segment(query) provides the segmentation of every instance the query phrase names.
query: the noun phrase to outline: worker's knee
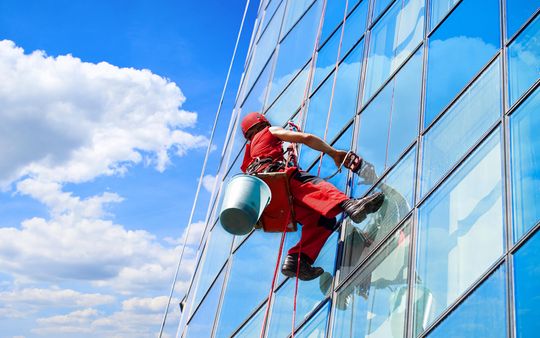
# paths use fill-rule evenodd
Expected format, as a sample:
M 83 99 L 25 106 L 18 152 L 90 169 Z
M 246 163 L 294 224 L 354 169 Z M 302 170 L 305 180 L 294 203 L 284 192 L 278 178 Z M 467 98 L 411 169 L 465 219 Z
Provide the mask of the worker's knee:
M 326 229 L 334 231 L 336 228 L 337 222 L 336 217 L 330 218 L 325 217 L 321 215 L 318 223 L 320 227 L 321 226 Z

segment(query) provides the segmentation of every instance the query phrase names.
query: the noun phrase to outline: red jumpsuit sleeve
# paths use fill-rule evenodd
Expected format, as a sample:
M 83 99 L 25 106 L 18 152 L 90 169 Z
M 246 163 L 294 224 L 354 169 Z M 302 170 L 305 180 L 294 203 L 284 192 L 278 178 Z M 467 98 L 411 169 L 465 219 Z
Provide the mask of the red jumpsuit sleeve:
M 247 143 L 245 147 L 245 150 L 243 162 L 241 166 L 241 170 L 245 173 L 249 165 L 252 161 L 252 158 L 250 154 L 250 143 Z

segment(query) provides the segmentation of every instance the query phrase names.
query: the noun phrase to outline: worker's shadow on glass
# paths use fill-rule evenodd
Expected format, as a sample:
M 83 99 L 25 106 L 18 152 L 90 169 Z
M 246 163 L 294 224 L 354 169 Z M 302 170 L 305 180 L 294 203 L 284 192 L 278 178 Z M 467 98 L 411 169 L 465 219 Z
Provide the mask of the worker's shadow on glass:
M 350 220 L 344 220 L 350 224 L 343 228 L 346 233 L 344 243 L 344 253 L 340 269 L 343 276 L 348 275 L 367 255 L 372 250 L 374 245 L 384 238 L 399 222 L 410 210 L 410 206 L 406 199 L 396 189 L 381 181 L 374 190 L 383 192 L 385 197 L 383 204 L 377 212 L 370 214 L 360 223 L 355 223 Z M 372 186 L 379 180 L 374 166 L 365 159 L 358 174 L 358 184 Z M 326 273 L 319 278 L 320 288 L 322 293 L 328 295 L 332 282 L 332 274 Z M 358 286 L 357 291 L 358 295 L 364 295 L 366 299 L 370 283 L 367 279 L 367 287 Z

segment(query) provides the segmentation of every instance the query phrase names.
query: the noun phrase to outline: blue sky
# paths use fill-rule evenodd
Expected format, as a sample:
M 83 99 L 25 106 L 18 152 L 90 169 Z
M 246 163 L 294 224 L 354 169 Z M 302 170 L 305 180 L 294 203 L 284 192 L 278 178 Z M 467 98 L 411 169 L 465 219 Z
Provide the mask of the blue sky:
M 210 0 L 201 5 L 194 1 L 36 1 L 2 0 L 0 4 L 0 73 L 5 80 L 0 87 L 0 146 L 7 151 L 0 161 L 0 337 L 58 337 L 147 336 L 157 332 L 175 264 L 176 256 L 189 216 L 217 106 L 246 2 Z M 224 117 L 229 115 L 241 72 L 258 2 L 251 6 L 224 107 Z M 179 289 L 184 289 L 196 251 L 192 247 L 183 267 Z M 200 225 L 189 240 L 194 243 L 201 230 Z M 222 140 L 225 131 L 222 127 L 216 138 Z

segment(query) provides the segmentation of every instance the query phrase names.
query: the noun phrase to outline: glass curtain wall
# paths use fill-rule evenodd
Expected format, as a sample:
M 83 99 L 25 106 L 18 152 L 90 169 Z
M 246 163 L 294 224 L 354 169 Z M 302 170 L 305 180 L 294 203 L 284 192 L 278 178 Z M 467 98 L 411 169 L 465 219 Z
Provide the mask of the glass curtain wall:
M 309 337 L 410 337 L 536 337 L 540 329 L 536 314 L 540 311 L 539 285 L 540 212 L 540 0 L 263 0 L 230 126 L 217 167 L 218 179 L 206 210 L 207 226 L 178 333 L 179 337 Z M 356 151 L 364 160 L 358 175 L 343 170 L 328 180 L 353 198 L 361 198 L 376 191 L 385 194 L 383 206 L 358 224 L 344 217 L 314 264 L 324 267 L 325 273 L 314 281 L 297 281 L 278 274 L 271 290 L 282 234 L 256 231 L 244 236 L 233 236 L 223 231 L 218 219 L 223 191 L 231 177 L 239 173 L 245 141 L 238 127 L 242 117 L 253 110 L 263 112 L 274 125 L 284 126 L 290 120 L 337 148 Z M 323 178 L 337 170 L 331 158 L 300 145 L 299 167 Z M 299 239 L 300 231 L 287 234 L 282 254 Z

